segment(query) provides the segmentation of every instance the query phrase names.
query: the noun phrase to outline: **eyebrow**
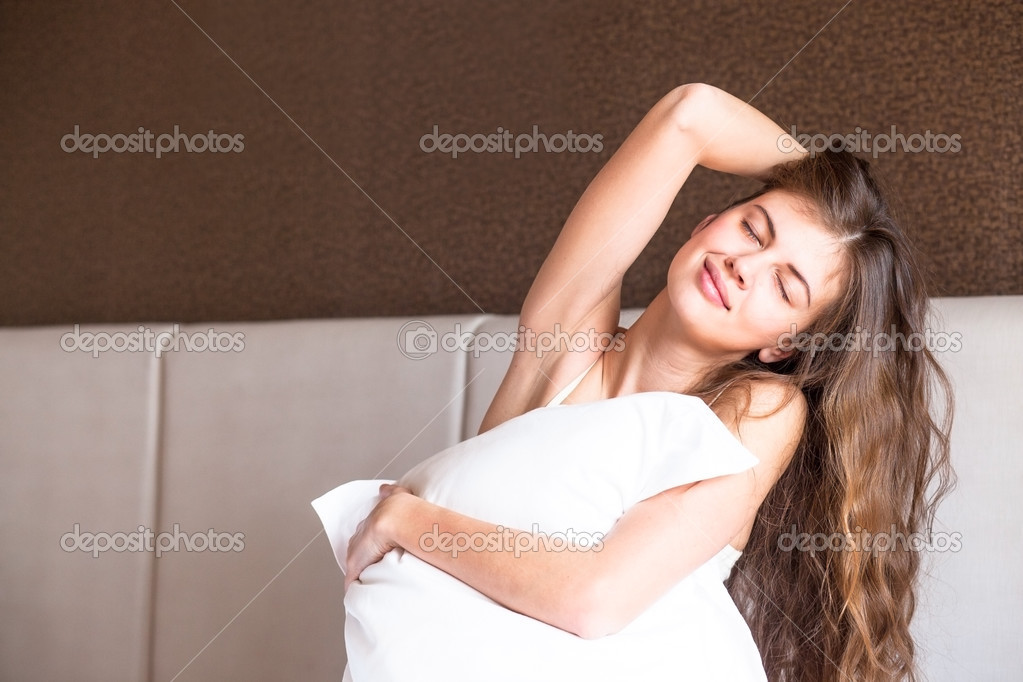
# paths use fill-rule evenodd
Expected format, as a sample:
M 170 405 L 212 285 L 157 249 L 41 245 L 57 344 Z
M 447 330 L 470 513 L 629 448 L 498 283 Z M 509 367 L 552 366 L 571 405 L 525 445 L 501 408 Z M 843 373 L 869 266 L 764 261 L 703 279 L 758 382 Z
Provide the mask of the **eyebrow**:
M 805 278 L 792 264 L 788 264 L 788 268 L 795 277 L 799 279 L 806 291 L 808 307 L 811 305 L 811 293 L 809 285 Z M 770 215 L 765 208 L 758 204 L 752 205 L 762 213 L 766 221 L 768 231 L 773 242 L 776 235 L 774 224 Z

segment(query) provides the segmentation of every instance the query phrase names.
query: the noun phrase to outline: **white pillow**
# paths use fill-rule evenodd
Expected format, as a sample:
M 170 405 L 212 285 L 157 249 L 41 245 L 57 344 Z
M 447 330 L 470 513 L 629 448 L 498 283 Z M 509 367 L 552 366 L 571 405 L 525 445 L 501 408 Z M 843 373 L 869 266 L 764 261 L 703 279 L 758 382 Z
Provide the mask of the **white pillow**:
M 366 569 L 346 595 L 346 644 L 350 677 L 356 682 L 456 682 L 544 680 L 728 680 L 765 679 L 753 638 L 722 584 L 739 553 L 727 546 L 616 635 L 589 641 L 507 609 L 446 573 L 398 549 Z M 595 402 L 536 409 L 443 451 L 411 470 L 399 481 L 425 499 L 458 512 L 510 528 L 600 540 L 629 507 L 664 490 L 688 483 L 746 470 L 759 463 L 700 399 L 668 392 L 650 392 Z M 376 502 L 380 481 L 353 481 L 314 501 L 342 570 L 349 537 Z

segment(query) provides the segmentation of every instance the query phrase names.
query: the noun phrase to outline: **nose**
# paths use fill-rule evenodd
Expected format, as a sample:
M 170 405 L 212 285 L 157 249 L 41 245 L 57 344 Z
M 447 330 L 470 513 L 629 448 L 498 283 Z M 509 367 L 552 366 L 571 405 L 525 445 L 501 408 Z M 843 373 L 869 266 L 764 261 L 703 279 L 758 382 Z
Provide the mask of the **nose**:
M 726 272 L 732 275 L 740 289 L 745 289 L 752 281 L 752 270 L 748 258 L 744 256 L 739 257 L 733 256 L 728 256 L 724 261 Z

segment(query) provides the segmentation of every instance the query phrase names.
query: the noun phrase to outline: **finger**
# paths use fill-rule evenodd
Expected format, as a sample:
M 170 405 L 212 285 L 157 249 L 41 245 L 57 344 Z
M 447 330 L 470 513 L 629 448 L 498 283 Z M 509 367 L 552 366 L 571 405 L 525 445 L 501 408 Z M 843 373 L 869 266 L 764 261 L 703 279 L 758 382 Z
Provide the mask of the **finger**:
M 404 493 L 413 494 L 411 489 L 397 484 L 383 484 L 380 489 L 380 494 L 383 499 L 397 493 Z
M 347 563 L 344 582 L 344 590 L 346 593 L 350 585 L 358 580 L 360 575 L 360 570 L 353 564 Z
M 411 490 L 405 487 L 395 484 L 382 484 L 379 492 L 381 499 L 385 499 L 395 494 L 404 492 L 405 493 L 411 493 Z

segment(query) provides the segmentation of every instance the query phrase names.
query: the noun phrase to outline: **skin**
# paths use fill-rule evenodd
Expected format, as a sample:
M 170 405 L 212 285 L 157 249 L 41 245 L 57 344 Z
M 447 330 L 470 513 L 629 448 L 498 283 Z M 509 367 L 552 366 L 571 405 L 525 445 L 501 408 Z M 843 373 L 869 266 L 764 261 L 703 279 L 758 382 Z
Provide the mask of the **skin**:
M 798 443 L 806 415 L 805 400 L 779 382 L 754 385 L 748 420 L 723 410 L 717 416 L 761 461 L 754 469 L 667 490 L 631 507 L 605 536 L 601 552 L 527 552 L 516 558 L 508 552 L 425 552 L 417 540 L 438 525 L 441 532 L 494 533 L 496 525 L 439 507 L 398 486 L 382 486 L 380 503 L 361 524 L 349 544 L 346 589 L 389 550 L 400 548 L 447 572 L 509 608 L 588 639 L 617 632 L 673 586 L 729 544 L 741 551 L 761 502 L 785 468 Z M 671 261 L 665 286 L 626 334 L 621 348 L 591 353 L 563 350 L 542 355 L 518 351 L 481 427 L 481 432 L 549 401 L 558 389 L 596 360 L 596 365 L 564 402 L 586 402 L 646 391 L 684 391 L 711 368 L 758 351 L 762 360 L 773 362 L 787 356 L 777 345 L 783 333 L 804 328 L 841 290 L 843 269 L 840 244 L 816 222 L 800 198 L 781 192 L 772 192 L 703 220 Z M 777 142 L 784 132 L 762 114 L 715 88 L 699 85 L 678 87 L 657 104 L 588 187 L 566 223 L 525 300 L 519 322 L 538 332 L 546 330 L 614 332 L 618 325 L 621 278 L 662 221 L 673 199 L 695 165 L 760 178 L 773 164 L 794 159 Z

